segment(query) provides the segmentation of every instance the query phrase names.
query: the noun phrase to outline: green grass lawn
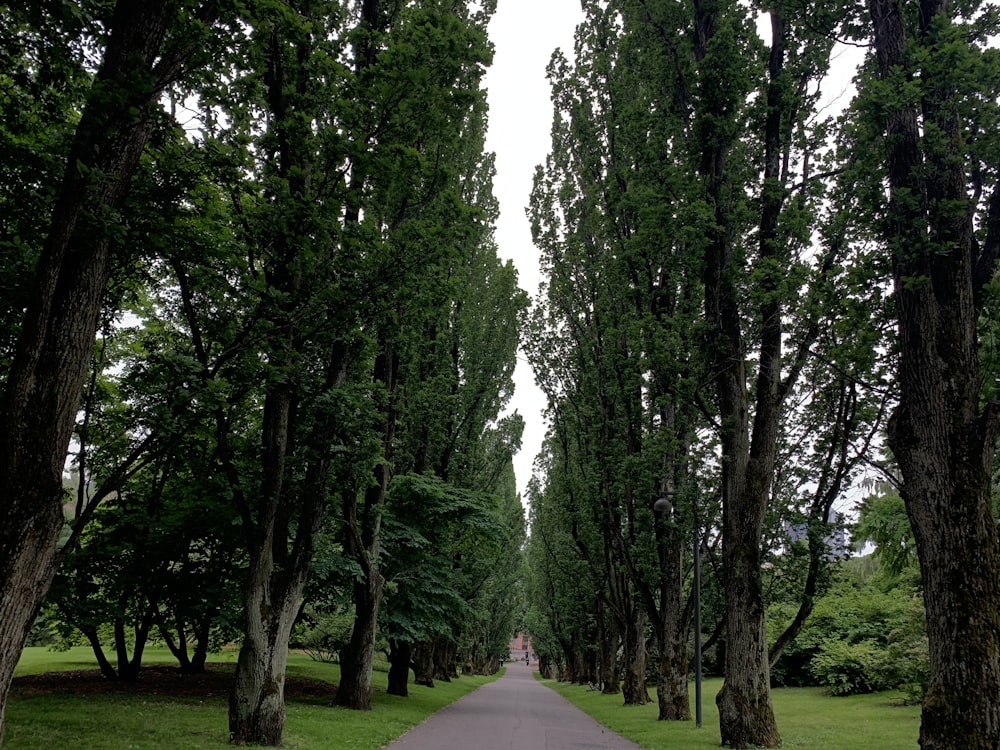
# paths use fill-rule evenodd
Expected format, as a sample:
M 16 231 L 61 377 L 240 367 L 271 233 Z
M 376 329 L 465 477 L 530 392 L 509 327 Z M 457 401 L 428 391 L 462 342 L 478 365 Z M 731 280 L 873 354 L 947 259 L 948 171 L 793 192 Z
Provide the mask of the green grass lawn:
M 74 695 L 69 683 L 64 691 L 37 695 L 19 694 L 16 686 L 7 705 L 4 750 L 199 750 L 228 748 L 226 697 L 95 694 Z M 838 698 L 829 696 L 819 689 L 778 689 L 772 694 L 784 748 L 819 750 L 854 750 L 872 747 L 881 750 L 916 750 L 919 727 L 919 707 L 902 705 L 901 695 L 892 693 Z M 491 679 L 470 676 L 429 689 L 411 685 L 409 699 L 385 695 L 385 673 L 376 673 L 372 712 L 354 712 L 331 707 L 327 698 L 289 698 L 286 708 L 285 747 L 309 750 L 377 750 L 439 709 Z M 695 750 L 719 747 L 718 714 L 713 700 L 721 681 L 708 679 L 704 686 L 704 726 L 700 730 L 691 722 L 657 722 L 655 704 L 639 707 L 622 707 L 620 696 L 606 696 L 582 686 L 542 681 L 605 725 L 649 749 Z M 25 650 L 15 676 L 95 668 L 90 649 L 78 648 L 62 654 L 35 647 Z M 300 654 L 291 654 L 288 676 L 338 683 L 339 666 L 315 662 Z M 174 664 L 168 652 L 158 649 L 147 652 L 146 664 Z M 212 656 L 213 664 L 235 662 L 235 651 Z
M 19 694 L 15 686 L 7 705 L 4 750 L 195 750 L 228 748 L 227 706 L 225 697 L 176 697 L 148 694 L 125 695 L 97 694 L 74 695 L 69 683 L 65 692 L 36 695 Z M 285 747 L 313 750 L 377 750 L 439 709 L 494 678 L 464 677 L 450 683 L 439 683 L 432 689 L 411 685 L 408 699 L 385 694 L 386 674 L 376 672 L 372 712 L 356 712 L 329 706 L 329 701 L 316 698 L 286 700 Z M 90 649 L 73 649 L 65 653 L 53 653 L 42 648 L 28 648 L 23 655 L 14 676 L 96 668 Z M 339 681 L 339 666 L 315 662 L 301 654 L 290 655 L 288 676 L 321 680 L 335 684 Z M 166 650 L 148 651 L 143 663 L 175 664 Z M 235 651 L 210 657 L 212 663 L 236 661 Z
M 783 747 L 815 750 L 857 750 L 862 747 L 880 750 L 917 750 L 920 712 L 919 706 L 903 706 L 901 694 L 891 693 L 833 698 L 819 688 L 785 688 L 773 690 L 772 697 Z M 703 728 L 697 728 L 694 722 L 658 722 L 656 702 L 640 707 L 623 707 L 621 696 L 606 696 L 582 686 L 543 680 L 544 684 L 562 695 L 601 723 L 646 748 L 675 748 L 679 750 L 695 750 L 720 747 L 718 713 L 713 699 L 721 686 L 721 680 L 705 680 L 703 687 Z M 694 690 L 691 686 L 691 705 L 694 712 Z M 655 690 L 650 687 L 650 695 L 655 699 Z

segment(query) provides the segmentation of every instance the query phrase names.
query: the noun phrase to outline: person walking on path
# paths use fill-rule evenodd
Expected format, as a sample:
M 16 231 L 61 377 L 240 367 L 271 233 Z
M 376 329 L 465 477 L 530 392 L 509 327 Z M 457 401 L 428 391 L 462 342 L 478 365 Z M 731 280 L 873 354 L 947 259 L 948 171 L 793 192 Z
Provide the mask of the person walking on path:
M 535 681 L 533 668 L 513 661 L 502 678 L 481 687 L 438 712 L 387 746 L 385 750 L 640 750 L 639 746 L 602 726 L 557 694 Z

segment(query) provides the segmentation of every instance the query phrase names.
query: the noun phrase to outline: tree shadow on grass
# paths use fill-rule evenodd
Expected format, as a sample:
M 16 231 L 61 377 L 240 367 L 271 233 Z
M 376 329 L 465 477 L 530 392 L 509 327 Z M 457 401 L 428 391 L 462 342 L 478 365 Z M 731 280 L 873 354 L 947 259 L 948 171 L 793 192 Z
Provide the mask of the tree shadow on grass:
M 175 667 L 155 665 L 143 667 L 137 681 L 131 682 L 108 680 L 96 669 L 51 672 L 15 678 L 12 683 L 11 695 L 29 696 L 65 694 L 82 695 L 160 695 L 170 697 L 201 698 L 226 698 L 232 685 L 234 666 L 230 664 L 210 664 L 205 673 L 185 674 Z M 285 683 L 285 698 L 309 702 L 332 702 L 337 686 L 323 681 L 287 676 Z

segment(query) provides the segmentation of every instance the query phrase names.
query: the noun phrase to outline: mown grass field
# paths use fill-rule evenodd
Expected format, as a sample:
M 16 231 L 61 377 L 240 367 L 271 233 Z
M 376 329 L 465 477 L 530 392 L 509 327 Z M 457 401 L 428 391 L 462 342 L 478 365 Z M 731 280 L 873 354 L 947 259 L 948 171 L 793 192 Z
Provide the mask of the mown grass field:
M 155 694 L 149 690 L 132 694 L 73 693 L 72 681 L 67 681 L 64 689 L 41 694 L 19 688 L 16 683 L 7 706 L 4 750 L 217 750 L 228 747 L 227 706 L 225 695 L 208 696 Z M 377 750 L 439 709 L 494 678 L 464 677 L 450 683 L 439 683 L 432 689 L 411 685 L 408 699 L 385 694 L 386 674 L 376 672 L 372 712 L 356 712 L 332 707 L 328 698 L 313 697 L 289 698 L 286 705 L 285 747 L 307 750 Z M 58 654 L 41 648 L 26 649 L 14 676 L 96 668 L 90 649 L 81 648 Z M 315 662 L 301 654 L 291 654 L 287 675 L 336 684 L 339 680 L 339 666 Z M 150 650 L 143 662 L 150 665 L 175 663 L 165 650 Z M 236 653 L 212 655 L 212 664 L 235 663 Z
M 863 747 L 878 750 L 917 750 L 920 715 L 919 706 L 904 706 L 902 694 L 892 693 L 832 698 L 819 688 L 781 688 L 771 692 L 783 748 L 818 750 L 858 750 Z M 606 696 L 582 686 L 542 680 L 544 684 L 558 692 L 601 723 L 648 749 L 696 750 L 720 747 L 718 713 L 713 699 L 721 686 L 721 680 L 711 679 L 703 683 L 703 727 L 698 729 L 693 722 L 658 722 L 656 702 L 640 707 L 624 707 L 620 696 Z M 694 712 L 694 690 L 692 685 L 691 705 Z M 655 699 L 655 690 L 650 687 L 650 696 Z
M 225 694 L 206 695 L 157 693 L 150 685 L 144 691 L 126 694 L 74 690 L 73 680 L 68 679 L 57 688 L 39 692 L 15 685 L 6 714 L 4 750 L 217 750 L 228 747 L 227 710 Z M 891 693 L 840 698 L 827 696 L 821 689 L 779 689 L 772 693 L 784 747 L 817 750 L 918 750 L 919 707 L 902 705 L 902 695 Z M 470 676 L 429 689 L 411 685 L 409 699 L 385 695 L 385 674 L 376 672 L 372 713 L 354 712 L 332 707 L 328 697 L 314 694 L 288 698 L 284 747 L 306 750 L 378 750 L 439 709 L 491 679 Z M 699 750 L 719 747 L 718 716 L 713 699 L 722 683 L 708 679 L 704 686 L 704 726 L 699 729 L 691 722 L 656 722 L 656 704 L 639 707 L 623 707 L 620 696 L 606 696 L 582 686 L 542 681 L 605 725 L 649 749 Z M 90 649 L 78 648 L 61 654 L 34 647 L 26 650 L 15 676 L 94 669 L 95 665 Z M 339 666 L 315 662 L 300 654 L 291 654 L 288 677 L 322 681 L 334 685 L 339 681 Z M 215 670 L 227 671 L 236 658 L 235 651 L 212 656 Z M 149 665 L 174 663 L 166 650 L 151 650 L 144 661 Z

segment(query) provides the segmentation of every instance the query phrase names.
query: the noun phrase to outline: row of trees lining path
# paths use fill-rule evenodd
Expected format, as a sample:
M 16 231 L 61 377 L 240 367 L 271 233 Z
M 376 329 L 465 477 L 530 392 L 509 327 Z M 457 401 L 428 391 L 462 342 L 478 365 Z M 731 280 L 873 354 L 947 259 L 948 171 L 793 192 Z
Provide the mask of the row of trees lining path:
M 117 678 L 133 675 L 154 629 L 192 670 L 202 665 L 209 642 L 233 636 L 242 644 L 228 715 L 234 743 L 281 744 L 285 658 L 295 625 L 347 616 L 338 704 L 368 709 L 378 632 L 388 639 L 391 690 L 404 695 L 410 669 L 424 684 L 453 674 L 459 653 L 468 669 L 495 669 L 517 618 L 523 525 L 510 463 L 523 429 L 519 416 L 503 417 L 520 333 L 549 402 L 550 428 L 532 488 L 528 624 L 540 654 L 570 679 L 586 674 L 630 703 L 647 702 L 647 636 L 652 633 L 660 719 L 689 720 L 687 644 L 692 616 L 690 544 L 696 544 L 721 582 L 719 617 L 708 640 L 725 646 L 719 725 L 723 745 L 776 747 L 781 740 L 770 702 L 770 668 L 804 625 L 823 582 L 833 507 L 867 464 L 899 483 L 921 566 L 931 665 L 920 736 L 924 749 L 1000 746 L 1000 561 L 992 497 L 997 419 L 991 338 L 1000 234 L 996 121 L 1000 58 L 989 46 L 1000 20 L 988 3 L 686 0 L 584 0 L 574 59 L 552 57 L 553 149 L 536 177 L 528 209 L 547 281 L 529 316 L 513 267 L 497 261 L 482 73 L 491 56 L 486 30 L 493 2 L 88 0 L 2 10 L 0 297 L 0 718 L 17 658 L 48 592 L 61 617 L 100 650 L 109 627 L 118 650 Z M 805 529 L 807 545 L 796 612 L 779 635 L 767 637 L 763 570 L 783 543 L 782 524 Z M 865 49 L 856 96 L 839 116 L 819 107 L 839 42 Z M 239 582 L 241 596 L 226 600 L 224 585 L 190 598 L 191 581 Z M 75 496 L 68 499 L 62 473 L 72 454 Z
M 523 428 L 519 415 L 501 416 L 512 391 L 519 318 L 528 303 L 511 265 L 499 262 L 493 237 L 492 157 L 483 150 L 487 108 L 480 79 L 492 56 L 486 31 L 491 3 L 343 1 L 93 1 L 4 7 L 0 46 L 4 177 L 0 203 L 3 260 L 0 322 L 4 435 L 0 453 L 0 711 L 23 644 L 58 570 L 51 605 L 64 628 L 85 634 L 109 678 L 135 679 L 147 639 L 162 636 L 187 670 L 202 669 L 209 646 L 232 639 L 242 644 L 228 711 L 232 743 L 281 745 L 285 665 L 293 626 L 348 618 L 348 636 L 321 646 L 341 657 L 338 705 L 369 710 L 378 630 L 391 646 L 390 692 L 406 696 L 411 660 L 427 685 L 465 670 L 496 671 L 515 626 L 524 524 L 511 464 Z M 73 457 L 74 497 L 68 496 L 63 477 L 68 451 Z M 110 637 L 118 666 L 102 652 Z
M 921 567 L 931 661 L 920 738 L 922 748 L 991 748 L 1000 742 L 997 532 L 993 494 L 997 416 L 991 346 L 1000 203 L 996 185 L 997 52 L 987 44 L 999 18 L 986 3 L 859 3 L 611 0 L 585 3 L 572 62 L 558 52 L 548 67 L 554 106 L 552 150 L 536 176 L 529 210 L 546 280 L 532 313 L 528 345 L 540 384 L 548 396 L 551 425 L 532 489 L 530 626 L 547 671 L 622 693 L 626 703 L 646 703 L 646 623 L 652 631 L 660 719 L 690 719 L 688 695 L 692 543 L 698 546 L 718 587 L 704 593 L 721 599 L 706 636 L 725 678 L 718 701 L 722 745 L 778 747 L 781 739 L 770 702 L 770 669 L 800 631 L 825 584 L 835 504 L 873 466 L 902 491 Z M 794 551 L 787 529 L 804 538 L 795 614 L 769 633 L 764 613 L 775 584 L 775 561 L 786 571 Z M 862 52 L 854 100 L 829 107 L 835 60 L 849 46 Z

